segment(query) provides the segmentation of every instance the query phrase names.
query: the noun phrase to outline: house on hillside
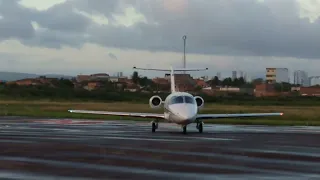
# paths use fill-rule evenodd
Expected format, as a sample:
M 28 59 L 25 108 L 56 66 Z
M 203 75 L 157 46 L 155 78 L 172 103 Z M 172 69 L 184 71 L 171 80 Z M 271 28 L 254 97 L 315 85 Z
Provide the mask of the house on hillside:
M 209 86 L 204 79 L 195 79 L 196 86 L 198 86 L 202 88 L 205 88 L 209 87 Z
M 84 75 L 78 75 L 76 76 L 76 80 L 78 83 L 86 81 L 104 80 L 109 80 L 109 76 L 110 78 L 109 74 L 105 73 L 96 73 L 98 74 Z
M 157 77 L 157 78 L 152 79 L 153 83 L 156 84 L 156 91 L 170 91 L 170 83 L 168 79 L 166 78 L 161 78 Z
M 47 85 L 52 86 L 52 83 L 50 83 L 54 80 L 57 80 L 57 78 L 47 78 L 43 76 L 41 76 L 37 78 L 27 78 L 15 81 L 10 81 L 6 83 L 9 84 L 15 84 L 21 86 L 27 86 L 34 85 L 32 86 L 39 85 Z

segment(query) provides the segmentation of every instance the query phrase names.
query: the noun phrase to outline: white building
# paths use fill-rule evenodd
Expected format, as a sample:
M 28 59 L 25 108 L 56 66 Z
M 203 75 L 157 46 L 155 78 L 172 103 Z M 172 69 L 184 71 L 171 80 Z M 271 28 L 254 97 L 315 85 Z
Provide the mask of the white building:
M 221 79 L 221 73 L 219 72 L 215 75 L 217 76 L 220 81 Z
M 266 79 L 268 83 L 280 83 L 284 82 L 289 83 L 289 73 L 288 68 L 266 68 Z
M 308 78 L 309 80 L 309 85 L 311 86 L 320 85 L 320 76 L 313 76 Z
M 233 80 L 237 78 L 237 71 L 232 71 L 232 78 Z
M 239 71 L 239 77 L 237 78 L 242 78 L 240 77 L 244 78 L 244 72 L 243 71 Z
M 308 75 L 305 71 L 299 70 L 298 70 L 294 72 L 294 84 L 295 84 L 299 85 L 298 84 L 306 87 L 310 86 L 309 81 Z

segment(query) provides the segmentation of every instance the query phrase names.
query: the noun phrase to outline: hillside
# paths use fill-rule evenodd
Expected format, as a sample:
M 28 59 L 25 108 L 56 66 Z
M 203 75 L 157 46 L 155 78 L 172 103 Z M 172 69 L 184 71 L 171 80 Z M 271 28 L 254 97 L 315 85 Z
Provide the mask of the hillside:
M 7 81 L 13 81 L 26 78 L 35 78 L 41 76 L 45 76 L 49 78 L 49 77 L 54 78 L 65 78 L 69 79 L 73 77 L 72 76 L 68 76 L 56 74 L 32 74 L 26 73 L 10 72 L 0 72 L 0 80 Z

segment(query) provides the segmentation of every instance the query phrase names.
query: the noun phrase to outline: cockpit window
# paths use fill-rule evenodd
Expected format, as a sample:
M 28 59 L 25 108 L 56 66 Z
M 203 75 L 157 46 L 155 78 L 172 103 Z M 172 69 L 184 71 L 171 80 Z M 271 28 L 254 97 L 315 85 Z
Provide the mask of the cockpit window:
M 194 98 L 193 98 L 189 96 L 184 96 L 185 102 L 185 103 L 190 104 L 195 104 L 195 102 Z
M 184 100 L 182 96 L 175 96 L 177 97 L 173 97 L 171 101 L 171 104 L 179 104 L 184 103 Z
M 173 97 L 170 103 L 171 104 L 180 104 L 185 103 L 190 104 L 194 104 L 196 103 L 194 99 L 195 98 L 193 98 L 189 96 L 176 96 L 174 97 Z

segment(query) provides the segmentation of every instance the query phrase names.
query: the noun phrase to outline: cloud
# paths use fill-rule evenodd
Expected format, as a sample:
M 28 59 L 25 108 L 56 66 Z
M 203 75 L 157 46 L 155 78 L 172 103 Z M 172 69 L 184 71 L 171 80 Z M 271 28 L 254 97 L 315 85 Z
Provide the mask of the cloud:
M 187 66 L 211 67 L 213 75 L 218 71 L 229 73 L 233 69 L 262 72 L 266 66 L 284 66 L 293 69 L 302 67 L 314 71 L 319 63 L 310 59 L 320 59 L 320 42 L 318 38 L 320 30 L 320 0 L 290 0 L 274 1 L 252 0 L 216 0 L 212 1 L 202 0 L 119 0 L 115 1 L 101 0 L 50 0 L 46 1 L 26 0 L 0 0 L 0 52 L 12 54 L 9 56 L 0 54 L 3 58 L 10 59 L 17 58 L 20 63 L 12 63 L 9 67 L 18 70 L 24 68 L 30 70 L 35 69 L 43 71 L 65 71 L 71 73 L 97 71 L 107 71 L 105 64 L 111 63 L 115 66 L 111 70 L 120 71 L 131 70 L 132 66 L 146 65 L 159 66 L 167 67 L 171 64 L 178 66 L 182 65 L 183 42 L 182 36 L 187 34 Z M 66 63 L 72 63 L 73 67 L 60 65 Z
M 118 60 L 117 56 L 112 53 L 107 54 L 109 55 L 109 57 L 115 60 Z
M 237 1 L 233 0 L 229 1 L 221 0 L 212 1 L 178 0 L 125 0 L 113 1 L 97 0 L 93 1 L 85 0 L 75 0 L 50 2 L 37 8 L 33 8 L 25 4 L 36 5 L 36 1 L 27 0 L 19 4 L 15 1 L 5 1 L 1 4 L 2 20 L 2 26 L 18 30 L 10 32 L 4 28 L 0 30 L 2 39 L 15 37 L 21 39 L 26 39 L 25 44 L 59 48 L 63 45 L 81 47 L 85 42 L 96 43 L 108 47 L 114 47 L 118 48 L 157 51 L 169 51 L 180 52 L 182 48 L 182 35 L 187 34 L 187 49 L 190 53 L 247 56 L 275 56 L 305 58 L 320 58 L 320 42 L 315 38 L 319 35 L 320 25 L 318 20 L 319 10 L 313 6 L 312 1 L 298 1 L 284 0 L 280 2 L 251 0 Z M 47 30 L 40 32 L 32 32 L 30 25 L 32 20 Z M 104 18 L 104 24 L 97 21 L 97 17 Z

